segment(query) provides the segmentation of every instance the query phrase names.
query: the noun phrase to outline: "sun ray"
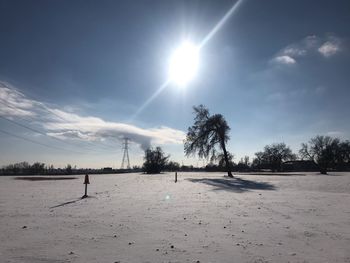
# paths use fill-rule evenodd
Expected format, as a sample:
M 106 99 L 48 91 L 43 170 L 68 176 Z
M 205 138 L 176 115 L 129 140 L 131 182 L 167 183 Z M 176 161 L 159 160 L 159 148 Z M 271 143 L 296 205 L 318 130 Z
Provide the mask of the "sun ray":
M 168 86 L 171 81 L 172 80 L 168 79 L 161 85 L 151 97 L 145 101 L 142 105 L 132 116 L 129 121 L 131 121 L 135 119 L 152 101 Z
M 226 13 L 215 26 L 205 37 L 201 42 L 199 46 L 200 50 L 204 45 L 206 45 L 209 40 L 215 35 L 228 20 L 234 13 L 238 8 L 244 0 L 238 0 Z

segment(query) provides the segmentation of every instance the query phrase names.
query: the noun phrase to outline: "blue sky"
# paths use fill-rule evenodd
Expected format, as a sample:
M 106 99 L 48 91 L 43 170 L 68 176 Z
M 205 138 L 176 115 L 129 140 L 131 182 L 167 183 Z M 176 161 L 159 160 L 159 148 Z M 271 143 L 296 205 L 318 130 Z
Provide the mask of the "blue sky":
M 350 59 L 349 47 L 350 27 L 350 1 L 317 1 L 243 0 L 231 16 L 201 48 L 199 68 L 196 77 L 183 89 L 171 83 L 135 117 L 135 113 L 157 90 L 167 79 L 170 53 L 185 39 L 199 45 L 237 1 L 34 1 L 0 0 L 0 36 L 0 130 L 0 165 L 21 161 L 40 161 L 64 167 L 67 163 L 81 167 L 120 167 L 122 156 L 120 137 L 127 136 L 132 139 L 130 156 L 132 165 L 142 164 L 143 149 L 151 145 L 160 146 L 176 161 L 196 165 L 199 159 L 184 157 L 182 140 L 193 119 L 192 105 L 204 104 L 214 113 L 222 113 L 231 127 L 231 138 L 228 147 L 238 160 L 245 155 L 252 156 L 267 144 L 283 141 L 297 151 L 301 143 L 318 134 L 325 134 L 350 139 L 349 107 Z M 22 138 L 41 143 L 36 144 Z

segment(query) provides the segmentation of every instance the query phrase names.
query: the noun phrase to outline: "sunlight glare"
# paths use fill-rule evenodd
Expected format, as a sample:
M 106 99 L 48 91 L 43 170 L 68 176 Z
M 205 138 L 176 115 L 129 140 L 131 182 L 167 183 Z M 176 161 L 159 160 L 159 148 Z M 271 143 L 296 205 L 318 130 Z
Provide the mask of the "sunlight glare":
M 186 86 L 195 76 L 197 72 L 199 60 L 199 48 L 189 42 L 184 42 L 176 49 L 172 55 L 170 60 L 170 64 L 169 73 L 171 81 L 182 87 Z

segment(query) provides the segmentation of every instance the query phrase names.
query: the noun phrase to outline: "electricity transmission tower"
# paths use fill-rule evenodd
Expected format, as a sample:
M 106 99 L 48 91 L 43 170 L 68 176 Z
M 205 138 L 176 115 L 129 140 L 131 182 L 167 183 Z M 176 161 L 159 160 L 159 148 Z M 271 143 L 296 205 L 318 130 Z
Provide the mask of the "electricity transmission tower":
M 125 163 L 126 165 L 126 169 L 130 169 L 130 163 L 128 150 L 129 148 L 129 138 L 124 138 L 123 140 L 122 149 L 124 150 L 123 152 L 123 156 L 122 160 L 121 169 L 124 169 Z

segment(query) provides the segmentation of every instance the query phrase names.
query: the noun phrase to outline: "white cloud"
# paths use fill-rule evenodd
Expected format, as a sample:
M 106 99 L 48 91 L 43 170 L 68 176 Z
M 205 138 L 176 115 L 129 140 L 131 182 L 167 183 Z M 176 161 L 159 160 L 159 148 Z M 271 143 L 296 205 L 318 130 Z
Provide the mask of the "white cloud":
M 291 65 L 296 63 L 296 60 L 293 58 L 287 55 L 282 55 L 284 56 L 278 56 L 273 59 L 273 61 L 281 64 Z
M 296 42 L 289 45 L 282 49 L 276 54 L 272 60 L 273 61 L 288 65 L 295 64 L 298 60 L 311 54 L 320 54 L 325 57 L 329 57 L 341 51 L 341 43 L 342 43 L 341 39 L 335 36 L 329 36 L 321 38 L 320 36 L 310 35 Z
M 152 143 L 159 144 L 182 144 L 186 134 L 182 131 L 163 126 L 145 129 L 130 124 L 117 122 L 109 122 L 97 117 L 89 116 L 81 116 L 77 114 L 58 109 L 48 104 L 34 100 L 28 99 L 24 94 L 7 84 L 0 82 L 0 104 L 1 102 L 0 115 L 7 117 L 16 117 L 29 118 L 43 127 L 48 135 L 67 140 L 98 141 L 108 140 L 117 141 L 127 136 L 133 142 L 140 145 L 142 149 L 148 148 Z
M 183 131 L 178 130 L 167 127 L 160 127 L 147 129 L 143 129 L 133 125 L 129 124 L 113 122 L 108 122 L 96 117 L 83 117 L 76 114 L 70 113 L 55 109 L 56 110 L 51 110 L 55 114 L 52 121 L 49 121 L 43 125 L 50 133 L 50 135 L 62 138 L 73 138 L 91 141 L 102 139 L 119 139 L 126 137 L 139 144 L 144 149 L 149 147 L 151 143 L 162 144 L 181 144 L 185 136 Z
M 295 64 L 296 62 L 296 58 L 302 57 L 305 56 L 318 45 L 319 41 L 320 41 L 318 37 L 313 35 L 310 35 L 297 42 L 291 44 L 287 46 L 278 52 L 274 59 L 282 63 L 287 64 Z
M 329 57 L 333 55 L 334 55 L 340 51 L 340 43 L 338 41 L 334 41 L 334 40 L 332 41 L 328 41 L 323 44 L 323 45 L 318 48 L 318 52 L 319 52 L 325 57 Z

